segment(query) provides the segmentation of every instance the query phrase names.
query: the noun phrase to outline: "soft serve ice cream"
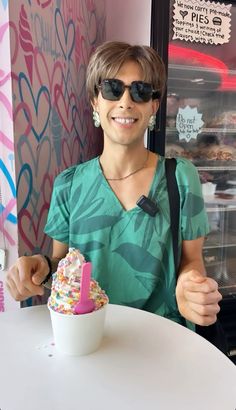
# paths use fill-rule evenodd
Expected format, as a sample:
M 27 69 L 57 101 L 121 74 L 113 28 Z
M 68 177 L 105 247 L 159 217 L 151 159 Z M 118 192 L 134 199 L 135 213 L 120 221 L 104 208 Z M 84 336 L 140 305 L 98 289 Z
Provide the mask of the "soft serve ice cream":
M 75 314 L 75 306 L 80 299 L 81 276 L 82 266 L 85 262 L 84 256 L 76 248 L 70 248 L 68 254 L 60 261 L 56 272 L 53 276 L 53 279 L 51 291 L 51 295 L 48 301 L 48 307 L 56 312 L 69 315 Z M 108 297 L 95 280 L 91 279 L 90 283 L 89 298 L 93 300 L 94 304 L 94 310 L 98 310 L 108 303 Z
M 51 295 L 48 301 L 48 306 L 50 313 L 54 339 L 57 350 L 64 354 L 80 356 L 90 354 L 97 350 L 101 343 L 103 337 L 106 309 L 108 302 L 108 297 L 95 280 L 91 279 L 91 262 L 85 262 L 83 255 L 76 249 L 70 248 L 68 254 L 59 263 L 57 271 L 53 276 Z M 92 304 L 92 309 L 88 310 L 87 305 L 88 301 L 91 306 Z

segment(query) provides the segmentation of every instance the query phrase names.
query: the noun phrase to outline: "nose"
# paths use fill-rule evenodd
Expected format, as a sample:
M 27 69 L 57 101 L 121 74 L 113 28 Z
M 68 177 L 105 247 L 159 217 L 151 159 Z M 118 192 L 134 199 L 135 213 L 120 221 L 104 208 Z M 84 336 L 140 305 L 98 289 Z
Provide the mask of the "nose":
M 133 107 L 134 103 L 131 97 L 129 88 L 127 87 L 124 92 L 119 101 L 119 107 L 122 108 L 129 109 Z

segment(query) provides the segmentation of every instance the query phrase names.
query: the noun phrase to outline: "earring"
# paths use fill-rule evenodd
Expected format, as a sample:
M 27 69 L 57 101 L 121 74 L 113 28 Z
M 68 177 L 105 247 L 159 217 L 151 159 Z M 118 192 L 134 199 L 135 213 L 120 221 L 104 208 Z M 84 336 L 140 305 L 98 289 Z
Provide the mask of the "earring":
M 94 126 L 98 128 L 99 126 L 100 128 L 101 123 L 99 114 L 98 112 L 94 110 L 93 112 L 93 116 Z
M 156 115 L 152 114 L 154 115 L 151 115 L 150 120 L 149 118 L 148 129 L 151 131 L 153 131 L 155 127 L 156 123 Z

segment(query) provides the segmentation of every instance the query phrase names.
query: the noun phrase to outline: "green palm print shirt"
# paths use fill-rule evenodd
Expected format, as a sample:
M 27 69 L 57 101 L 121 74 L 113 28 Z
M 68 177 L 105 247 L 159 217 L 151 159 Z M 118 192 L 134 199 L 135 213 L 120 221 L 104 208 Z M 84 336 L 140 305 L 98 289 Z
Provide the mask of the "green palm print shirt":
M 78 248 L 84 255 L 86 260 L 91 261 L 93 266 L 93 276 L 109 296 L 110 303 L 125 305 L 149 311 L 171 319 L 179 323 L 183 323 L 177 307 L 175 295 L 176 279 L 173 256 L 168 195 L 165 174 L 165 158 L 160 156 L 148 197 L 157 203 L 159 210 L 155 217 L 150 216 L 137 206 L 128 211 L 124 209 L 103 175 L 98 158 L 70 168 L 62 172 L 55 180 L 49 213 L 45 231 L 49 236 L 72 247 Z M 180 219 L 179 246 L 180 250 L 182 240 L 192 240 L 208 234 L 208 223 L 201 191 L 201 187 L 197 171 L 190 161 L 182 158 L 177 158 L 176 176 L 180 193 L 180 202 L 181 206 Z M 187 323 L 188 327 L 193 328 L 193 324 Z

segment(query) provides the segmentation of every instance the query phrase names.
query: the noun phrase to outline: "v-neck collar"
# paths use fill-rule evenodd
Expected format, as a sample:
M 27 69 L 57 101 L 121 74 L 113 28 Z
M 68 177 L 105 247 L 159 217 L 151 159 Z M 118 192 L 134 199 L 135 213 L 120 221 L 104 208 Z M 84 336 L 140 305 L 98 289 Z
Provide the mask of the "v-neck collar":
M 113 202 L 120 208 L 120 211 L 126 214 L 132 213 L 140 211 L 140 208 L 136 205 L 132 208 L 128 210 L 125 209 L 115 193 L 110 186 L 104 175 L 100 164 L 99 157 L 97 157 L 97 163 L 98 173 L 100 174 L 102 183 L 104 187 L 108 190 L 110 194 L 113 198 Z M 158 185 L 160 181 L 161 170 L 164 157 L 163 157 L 159 155 L 159 156 L 156 167 L 150 187 L 148 195 L 148 198 L 153 199 L 153 197 L 156 191 Z

